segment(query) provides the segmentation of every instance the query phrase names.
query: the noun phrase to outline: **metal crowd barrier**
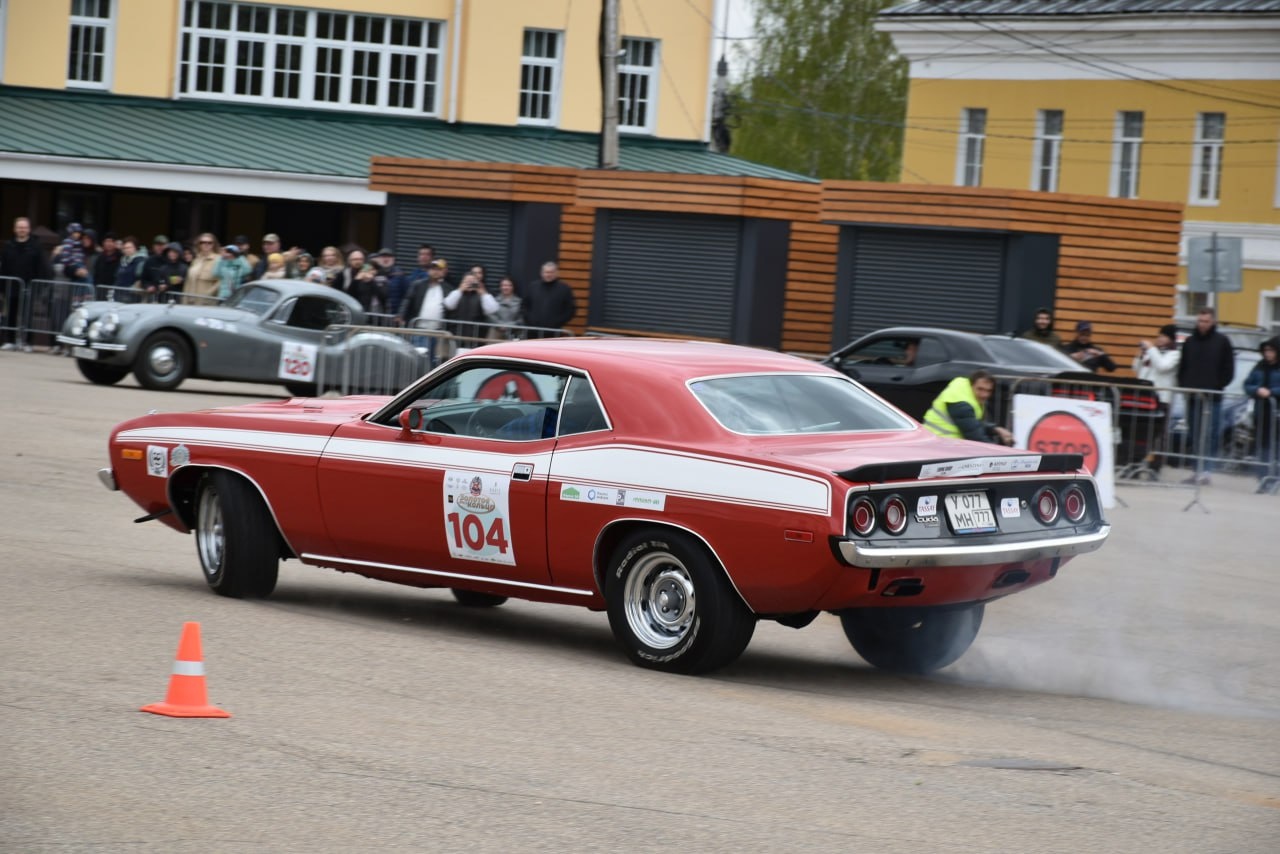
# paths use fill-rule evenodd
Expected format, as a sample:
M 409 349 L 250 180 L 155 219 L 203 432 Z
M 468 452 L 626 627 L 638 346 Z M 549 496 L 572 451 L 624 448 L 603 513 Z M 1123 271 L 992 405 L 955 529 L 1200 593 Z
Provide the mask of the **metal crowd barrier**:
M 131 286 L 97 285 L 94 288 L 94 299 L 122 303 L 143 303 L 216 305 L 224 302 L 222 298 L 170 290 L 149 292 L 141 288 Z
M 26 344 L 22 319 L 24 311 L 24 289 L 22 280 L 12 277 L 0 277 L 0 345 L 11 347 L 20 347 Z
M 436 321 L 442 328 L 427 328 L 429 321 L 416 320 L 410 327 L 386 325 L 333 325 L 325 330 L 324 344 L 318 356 L 315 379 L 317 393 L 335 392 L 339 394 L 395 394 L 438 365 L 456 356 L 498 341 L 537 337 L 573 337 L 573 333 L 564 330 L 477 322 Z
M 1208 483 L 1210 472 L 1256 475 L 1259 479 L 1258 492 L 1280 493 L 1280 403 L 1259 401 L 1240 393 L 1187 388 L 1073 380 L 1000 377 L 991 406 L 996 422 L 1012 429 L 1012 396 L 1018 393 L 1031 393 L 1111 403 L 1116 481 L 1132 484 L 1174 485 L 1198 488 Z

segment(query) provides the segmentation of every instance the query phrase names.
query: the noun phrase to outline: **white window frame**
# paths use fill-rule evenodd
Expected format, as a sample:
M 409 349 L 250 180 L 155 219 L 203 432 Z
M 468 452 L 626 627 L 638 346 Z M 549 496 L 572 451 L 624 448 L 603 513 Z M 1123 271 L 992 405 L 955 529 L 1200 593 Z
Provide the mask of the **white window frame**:
M 622 37 L 622 52 L 618 66 L 619 131 L 627 133 L 652 134 L 656 126 L 657 100 L 659 80 L 658 72 L 661 67 L 660 41 L 655 39 Z M 632 48 L 637 48 L 637 52 L 642 52 L 644 44 L 651 47 L 650 64 L 646 65 L 629 62 L 634 56 Z M 640 123 L 627 123 L 633 111 L 630 107 L 642 112 L 644 121 Z M 643 88 L 644 94 L 638 94 Z
M 1258 325 L 1268 330 L 1272 336 L 1280 336 L 1280 285 L 1270 290 L 1261 291 L 1259 295 Z
M 103 90 L 110 90 L 113 81 L 114 49 L 118 0 L 72 0 L 70 7 L 71 14 L 69 20 L 67 53 L 67 73 L 66 84 L 68 88 Z M 87 31 L 100 30 L 102 35 L 101 80 L 85 80 L 72 77 L 72 56 L 80 39 Z M 89 15 L 77 14 L 77 6 L 83 12 L 87 5 L 99 10 L 105 7 L 106 15 Z
M 1039 110 L 1037 114 L 1036 135 L 1033 150 L 1030 188 L 1036 191 L 1057 192 L 1059 187 L 1061 158 L 1061 149 L 1065 124 L 1065 114 L 1063 110 Z M 1057 130 L 1051 133 L 1048 129 L 1050 115 L 1057 115 Z
M 977 187 L 982 186 L 982 177 L 988 112 L 986 108 L 963 108 L 961 115 L 960 132 L 957 153 L 955 180 L 956 186 Z M 975 119 L 980 119 L 981 130 L 974 131 Z
M 1216 308 L 1213 292 L 1192 291 L 1187 284 L 1177 284 L 1175 295 L 1174 320 L 1185 324 L 1194 323 L 1201 307 Z
M 329 110 L 439 117 L 441 113 L 445 22 L 439 20 L 326 9 L 309 9 L 264 3 L 224 2 L 231 9 L 228 27 L 200 26 L 200 8 L 219 6 L 219 0 L 192 0 L 183 3 L 184 13 L 179 51 L 178 98 L 217 100 L 315 108 Z M 260 94 L 237 94 L 238 50 L 241 44 L 263 44 Z M 332 100 L 316 97 L 317 56 L 322 49 L 336 52 L 336 97 Z M 377 73 L 369 77 L 372 103 L 357 103 L 352 100 L 356 52 L 376 57 Z M 268 33 L 238 29 L 241 9 L 267 10 L 270 23 Z M 225 49 L 221 61 L 201 63 L 198 44 L 201 39 L 222 40 Z M 221 85 L 215 88 L 196 88 L 198 68 L 221 70 Z M 303 15 L 302 34 L 275 31 L 285 16 Z M 393 87 L 411 85 L 414 93 L 408 106 L 391 104 Z M 343 23 L 342 35 L 319 36 L 321 15 L 332 16 L 325 21 Z M 290 49 L 301 49 L 298 69 L 283 66 Z M 391 79 L 391 70 L 398 57 L 401 67 L 413 65 L 412 73 Z M 286 86 L 294 77 L 298 92 L 296 97 L 276 92 L 277 85 Z M 354 35 L 358 24 L 369 34 L 361 41 Z M 403 36 L 399 42 L 391 40 L 396 27 Z M 417 42 L 410 39 L 412 29 L 419 28 Z M 380 27 L 382 39 L 371 34 Z M 189 7 L 193 19 L 184 19 Z
M 566 39 L 564 31 L 538 28 L 524 28 L 521 33 L 521 54 L 520 77 L 518 94 L 517 123 L 521 125 L 540 126 L 557 126 L 559 122 L 561 99 L 562 65 Z M 554 57 L 539 56 L 526 53 L 526 45 L 530 34 L 540 34 L 552 38 L 556 47 Z M 548 116 L 544 117 L 523 115 L 527 93 L 531 96 L 547 95 L 549 99 Z M 526 89 L 524 84 L 527 69 L 546 69 L 549 75 L 549 87 L 545 89 Z
M 1224 112 L 1202 113 L 1197 114 L 1195 142 L 1193 146 L 1188 204 L 1198 206 L 1218 206 L 1220 199 L 1226 116 Z M 1210 136 L 1209 117 L 1218 117 L 1216 137 Z
M 1145 115 L 1143 111 L 1121 111 L 1116 114 L 1112 160 L 1110 195 L 1117 198 L 1139 198 L 1141 174 L 1142 134 L 1145 130 Z M 1135 115 L 1142 124 L 1142 131 L 1136 135 L 1126 134 L 1126 118 Z M 1126 169 L 1124 162 L 1128 158 L 1133 166 Z

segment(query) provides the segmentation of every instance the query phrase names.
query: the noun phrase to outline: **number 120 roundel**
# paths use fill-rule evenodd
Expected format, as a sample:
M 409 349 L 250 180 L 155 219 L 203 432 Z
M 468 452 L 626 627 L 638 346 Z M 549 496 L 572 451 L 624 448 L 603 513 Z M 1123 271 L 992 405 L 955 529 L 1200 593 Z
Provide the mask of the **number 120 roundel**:
M 959 659 L 978 634 L 985 604 L 1050 580 L 1070 558 L 1100 548 L 1108 535 L 1094 483 L 1075 454 L 1035 454 L 935 436 L 895 408 L 834 370 L 795 357 L 721 344 L 621 339 L 551 339 L 488 345 L 447 362 L 394 397 L 284 400 L 182 414 L 152 414 L 117 425 L 102 482 L 124 492 L 152 518 L 193 537 L 204 577 L 214 592 L 231 597 L 265 597 L 273 592 L 281 559 L 300 563 L 299 577 L 325 567 L 409 586 L 449 588 L 462 607 L 495 607 L 513 597 L 604 610 L 621 650 L 639 666 L 680 673 L 710 672 L 740 657 L 762 618 L 802 628 L 824 610 L 837 614 L 852 648 L 874 667 L 903 672 L 930 672 Z

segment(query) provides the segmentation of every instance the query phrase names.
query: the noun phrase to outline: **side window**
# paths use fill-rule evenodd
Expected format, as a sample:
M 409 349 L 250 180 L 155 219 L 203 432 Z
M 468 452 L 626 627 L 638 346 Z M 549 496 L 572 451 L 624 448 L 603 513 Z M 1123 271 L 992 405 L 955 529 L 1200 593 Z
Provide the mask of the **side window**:
M 292 309 L 288 316 L 287 324 L 292 327 L 313 330 L 322 330 L 330 325 L 351 323 L 351 314 L 347 307 L 333 300 L 317 296 L 303 296 L 294 301 Z
M 595 392 L 588 381 L 581 377 L 572 377 L 569 382 L 569 386 L 560 413 L 558 435 L 568 435 L 608 429 L 608 424 Z
M 922 340 L 917 338 L 879 338 L 847 354 L 844 360 L 844 365 L 868 365 L 917 366 L 921 365 L 919 350 Z M 931 342 L 937 348 L 941 347 L 934 339 L 923 339 Z
M 947 353 L 941 342 L 937 338 L 924 337 L 919 340 L 917 355 L 914 363 L 916 367 L 923 367 L 942 363 L 948 360 Z
M 561 373 L 520 365 L 497 365 L 491 363 L 466 366 L 432 382 L 405 404 L 404 409 L 419 410 L 421 429 L 428 432 L 510 441 L 529 441 L 554 436 L 568 377 Z M 398 423 L 398 410 L 381 423 Z

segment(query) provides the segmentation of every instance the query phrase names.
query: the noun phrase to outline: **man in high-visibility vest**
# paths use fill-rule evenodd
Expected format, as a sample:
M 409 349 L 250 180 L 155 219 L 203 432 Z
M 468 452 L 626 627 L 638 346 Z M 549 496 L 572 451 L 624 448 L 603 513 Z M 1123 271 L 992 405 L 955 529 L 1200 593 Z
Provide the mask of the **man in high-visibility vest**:
M 991 374 L 984 370 L 978 370 L 968 377 L 957 377 L 935 398 L 923 419 L 925 426 L 940 436 L 950 438 L 965 438 L 970 440 L 1011 445 L 1013 441 L 1012 434 L 1007 429 L 983 420 L 984 410 L 994 391 L 995 382 Z

